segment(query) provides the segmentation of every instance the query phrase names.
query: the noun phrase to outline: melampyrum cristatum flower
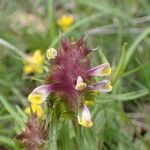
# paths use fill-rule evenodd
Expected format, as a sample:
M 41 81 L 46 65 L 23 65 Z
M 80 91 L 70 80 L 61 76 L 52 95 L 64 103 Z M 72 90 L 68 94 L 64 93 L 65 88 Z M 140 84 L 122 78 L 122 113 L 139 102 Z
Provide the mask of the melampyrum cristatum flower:
M 55 53 L 55 49 L 52 49 L 48 50 L 48 56 L 47 56 L 51 65 L 50 71 L 47 76 L 46 80 L 46 84 L 44 84 L 34 89 L 28 97 L 28 100 L 32 103 L 40 104 L 44 102 L 48 96 L 48 95 L 52 93 L 57 95 L 62 101 L 65 101 L 65 104 L 74 109 L 75 111 L 79 106 L 81 109 L 78 114 L 78 122 L 79 124 L 87 127 L 91 127 L 93 123 L 92 123 L 89 110 L 88 109 L 84 104 L 83 98 L 81 98 L 85 95 L 83 94 L 88 92 L 91 93 L 105 92 L 103 93 L 109 92 L 113 89 L 112 88 L 110 81 L 106 79 L 101 81 L 97 83 L 92 83 L 92 77 L 99 77 L 108 76 L 110 75 L 112 71 L 109 63 L 105 63 L 97 66 L 97 67 L 92 68 L 90 59 L 87 56 L 91 51 L 86 45 L 83 39 L 81 39 L 78 41 L 73 43 L 70 41 L 66 39 L 62 39 L 58 50 Z
M 26 74 L 34 73 L 37 74 L 43 73 L 41 72 L 43 71 L 42 66 L 44 58 L 42 55 L 40 50 L 35 50 L 35 51 L 32 56 L 28 56 L 26 60 L 23 61 L 24 65 L 23 68 L 23 72 Z
M 66 31 L 72 24 L 74 20 L 73 16 L 69 15 L 62 15 L 59 19 L 58 17 L 57 24 L 60 28 L 62 31 Z
M 45 121 L 41 121 L 41 119 L 39 122 L 39 120 L 35 114 L 33 114 L 29 117 L 31 118 L 27 121 L 25 129 L 22 130 L 21 133 L 16 136 L 16 139 L 20 141 L 23 145 L 25 149 L 26 150 L 38 150 L 39 148 L 44 142 L 47 138 L 48 136 L 48 132 L 45 128 Z
M 28 107 L 24 110 L 26 114 L 28 114 L 30 117 L 33 113 L 34 114 L 38 117 L 41 118 L 44 116 L 44 112 L 42 106 L 41 105 L 32 103 L 30 107 Z
M 47 58 L 48 60 L 55 59 L 55 58 L 57 55 L 57 51 L 53 48 L 49 48 L 47 51 Z
M 82 105 L 78 113 L 78 123 L 83 126 L 86 127 L 90 127 L 94 124 L 93 123 L 91 120 L 91 115 L 87 107 L 84 105 L 83 107 Z

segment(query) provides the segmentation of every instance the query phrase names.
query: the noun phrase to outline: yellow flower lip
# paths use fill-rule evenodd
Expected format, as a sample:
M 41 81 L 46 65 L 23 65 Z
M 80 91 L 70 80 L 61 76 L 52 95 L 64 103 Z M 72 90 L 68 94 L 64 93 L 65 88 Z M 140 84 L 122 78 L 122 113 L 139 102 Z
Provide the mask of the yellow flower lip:
M 43 103 L 51 92 L 53 92 L 53 84 L 44 84 L 46 85 L 42 85 L 35 88 L 31 93 L 31 94 L 28 95 L 28 101 L 33 104 L 39 104 Z
M 80 91 L 84 90 L 87 86 L 87 84 L 85 83 L 78 83 L 75 88 L 76 90 Z
M 42 95 L 38 94 L 30 94 L 28 97 L 29 102 L 30 102 L 34 104 L 41 104 L 43 101 Z
M 38 117 L 42 117 L 44 114 L 42 107 L 40 105 L 32 104 L 31 105 L 31 106 L 33 113 L 36 113 Z
M 31 104 L 31 107 L 28 107 L 24 110 L 26 114 L 31 115 L 32 112 L 36 114 L 38 118 L 39 117 L 40 118 L 44 116 L 44 114 L 43 110 L 41 106 L 37 104 Z
M 103 89 L 108 91 L 112 91 L 113 88 L 112 85 L 109 83 L 103 87 Z
M 77 81 L 75 88 L 76 90 L 80 91 L 84 90 L 87 86 L 87 84 L 83 82 L 83 80 L 81 76 L 78 76 Z
M 87 89 L 91 91 L 96 91 L 94 90 L 98 91 L 97 90 L 100 92 L 104 92 L 104 93 L 112 91 L 112 87 L 113 88 L 110 81 L 108 80 L 103 80 L 99 82 L 94 84 L 87 87 Z
M 111 68 L 109 63 L 105 63 L 103 64 L 102 64 L 90 69 L 87 71 L 87 75 L 92 76 L 100 76 L 101 77 L 110 75 L 112 72 L 112 68 Z
M 86 121 L 84 118 L 78 122 L 79 124 L 83 126 L 88 128 L 92 126 L 93 124 L 93 122 L 91 121 L 87 122 L 89 121 Z
M 48 60 L 53 59 L 55 59 L 57 55 L 57 51 L 53 48 L 51 48 L 47 50 L 47 58 Z
M 110 67 L 108 67 L 104 69 L 101 74 L 103 75 L 101 76 L 106 76 L 111 75 L 112 71 L 112 68 Z
M 83 106 L 82 107 L 78 114 L 78 123 L 83 126 L 86 127 L 91 127 L 93 124 L 92 120 L 91 122 L 91 117 L 90 112 L 86 106 L 85 105 Z

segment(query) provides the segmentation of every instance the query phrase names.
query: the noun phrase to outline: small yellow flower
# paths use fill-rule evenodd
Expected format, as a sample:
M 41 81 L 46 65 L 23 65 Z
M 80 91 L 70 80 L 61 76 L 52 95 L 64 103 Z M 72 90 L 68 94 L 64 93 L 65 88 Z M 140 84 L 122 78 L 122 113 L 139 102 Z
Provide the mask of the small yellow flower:
M 41 106 L 36 104 L 31 104 L 31 107 L 28 107 L 24 110 L 26 114 L 31 115 L 32 112 L 36 114 L 37 116 L 37 117 L 41 118 L 39 117 L 43 117 L 44 113 L 44 112 Z
M 28 107 L 24 110 L 24 112 L 29 115 L 31 114 L 31 109 L 32 108 Z
M 25 60 L 24 61 L 23 71 L 26 75 L 27 74 L 33 73 L 38 74 L 42 73 L 42 64 L 44 60 L 44 58 L 41 53 L 40 50 L 35 50 L 35 51 L 32 56 L 27 56 L 29 57 Z
M 62 15 L 57 21 L 58 26 L 60 27 L 62 31 L 66 31 L 70 26 L 73 22 L 74 20 L 73 16 L 69 15 Z
M 33 67 L 32 67 L 29 65 L 24 65 L 23 67 L 23 71 L 25 74 L 29 74 L 33 72 Z
M 35 63 L 38 64 L 42 64 L 43 62 L 44 57 L 41 55 L 41 51 L 39 50 L 35 50 L 35 52 L 33 54 L 33 58 Z

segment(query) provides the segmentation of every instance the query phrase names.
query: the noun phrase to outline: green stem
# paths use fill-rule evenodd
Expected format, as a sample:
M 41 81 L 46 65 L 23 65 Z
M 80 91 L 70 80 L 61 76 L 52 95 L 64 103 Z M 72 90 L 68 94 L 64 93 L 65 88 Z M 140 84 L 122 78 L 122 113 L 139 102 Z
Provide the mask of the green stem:
M 149 61 L 145 63 L 144 64 L 137 67 L 129 71 L 124 73 L 122 76 L 122 78 L 126 77 L 134 73 L 143 69 L 145 69 L 143 68 L 150 64 L 150 61 Z
M 124 43 L 122 47 L 122 50 L 121 59 L 120 59 L 118 67 L 117 67 L 112 80 L 112 84 L 115 84 L 117 80 L 119 80 L 123 72 L 124 64 L 126 56 L 126 53 L 127 43 Z
M 19 55 L 20 56 L 25 59 L 27 58 L 27 55 L 17 48 L 8 42 L 0 38 L 0 45 L 1 45 L 8 48 L 12 51 Z
M 135 51 L 137 47 L 142 41 L 144 38 L 150 34 L 150 27 L 147 28 L 140 34 L 129 48 L 126 54 L 126 59 L 124 67 L 124 71 L 125 69 L 131 58 L 131 57 Z
M 49 150 L 57 150 L 57 124 L 56 120 L 52 119 L 51 122 L 49 130 Z
M 48 23 L 48 33 L 51 40 L 52 41 L 55 39 L 56 35 L 56 28 L 54 18 L 54 4 L 53 6 L 54 1 L 52 0 L 47 0 L 47 9 Z

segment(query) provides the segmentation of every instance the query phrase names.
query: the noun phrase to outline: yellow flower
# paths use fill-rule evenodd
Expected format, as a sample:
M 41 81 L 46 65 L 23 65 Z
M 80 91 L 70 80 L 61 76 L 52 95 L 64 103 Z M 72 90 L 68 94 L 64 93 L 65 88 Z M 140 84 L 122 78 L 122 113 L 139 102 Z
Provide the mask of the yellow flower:
M 91 121 L 91 116 L 90 112 L 86 106 L 84 105 L 78 113 L 78 123 L 83 126 L 88 128 L 92 126 L 93 124 L 92 119 Z
M 34 104 L 41 104 L 42 102 L 42 95 L 38 94 L 30 94 L 28 97 L 29 102 L 33 103 Z
M 41 118 L 39 117 L 43 117 L 44 113 L 44 112 L 41 106 L 36 104 L 31 104 L 31 107 L 28 107 L 24 110 L 26 114 L 31 115 L 32 112 L 36 114 L 37 116 L 37 117 Z
M 25 60 L 24 61 L 23 71 L 26 75 L 27 74 L 33 73 L 38 74 L 42 73 L 42 65 L 44 58 L 41 53 L 40 50 L 35 50 L 35 51 L 32 56 L 27 56 L 29 57 Z
M 57 21 L 58 26 L 60 27 L 62 31 L 66 31 L 70 26 L 73 22 L 74 21 L 73 16 L 69 15 L 62 15 Z
M 32 67 L 29 65 L 24 65 L 23 67 L 23 71 L 25 74 L 29 74 L 33 72 L 33 67 Z
M 79 91 L 80 91 L 84 90 L 87 86 L 86 82 L 85 84 L 81 76 L 78 76 L 76 85 L 75 89 Z
M 33 59 L 36 64 L 42 64 L 43 63 L 43 59 L 44 59 L 42 55 L 41 56 L 41 51 L 39 50 L 35 50 L 34 54 L 33 55 Z

